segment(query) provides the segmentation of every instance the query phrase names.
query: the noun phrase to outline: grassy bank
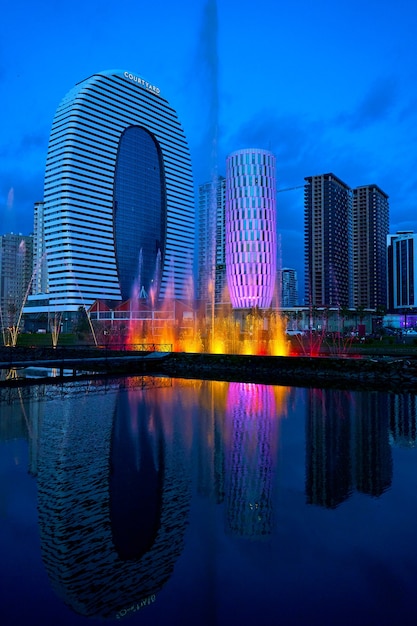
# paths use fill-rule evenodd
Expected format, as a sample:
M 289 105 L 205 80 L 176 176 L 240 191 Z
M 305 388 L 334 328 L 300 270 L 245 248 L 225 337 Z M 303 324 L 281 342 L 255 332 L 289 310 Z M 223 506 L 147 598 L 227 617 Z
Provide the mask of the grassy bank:
M 17 346 L 25 348 L 32 347 L 36 348 L 41 347 L 49 348 L 53 345 L 51 333 L 21 333 L 18 337 Z M 74 334 L 67 333 L 59 335 L 58 344 L 60 346 L 73 346 L 81 344 L 93 344 L 93 341 L 87 341 L 84 337 Z
M 341 355 L 413 355 L 417 356 L 417 337 L 404 337 L 400 342 L 394 337 L 385 337 L 381 340 L 377 339 L 368 339 L 363 343 L 346 341 L 342 340 L 331 342 L 314 339 L 310 340 L 306 338 L 290 337 L 288 343 L 291 354 L 296 354 L 308 356 L 319 354 L 336 356 Z M 18 336 L 17 346 L 25 348 L 49 348 L 53 346 L 51 333 L 37 334 L 23 333 Z M 80 335 L 67 333 L 59 335 L 58 347 L 95 346 L 91 334 Z M 111 345 L 103 347 L 112 348 Z

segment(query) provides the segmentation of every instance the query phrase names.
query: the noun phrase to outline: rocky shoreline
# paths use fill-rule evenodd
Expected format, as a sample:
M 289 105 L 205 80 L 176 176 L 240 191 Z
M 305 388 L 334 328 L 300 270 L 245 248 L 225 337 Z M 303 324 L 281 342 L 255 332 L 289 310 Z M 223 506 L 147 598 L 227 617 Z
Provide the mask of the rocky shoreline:
M 310 357 L 306 356 L 282 357 L 222 355 L 174 353 L 160 363 L 160 367 L 164 374 L 174 377 L 217 379 L 241 382 L 249 382 L 290 386 L 317 387 L 330 387 L 348 389 L 384 390 L 397 391 L 417 391 L 417 360 L 413 358 L 369 357 L 360 358 L 340 357 Z
M 417 358 L 413 355 L 397 357 L 393 356 L 320 356 L 316 357 L 302 356 L 278 357 L 264 356 L 173 353 L 143 353 L 121 352 L 74 348 L 21 349 L 0 348 L 0 368 L 55 367 L 63 373 L 65 368 L 90 375 L 105 376 L 146 375 L 218 380 L 305 387 L 328 387 L 348 389 L 379 390 L 398 392 L 402 391 L 417 392 Z M 2 386 L 19 383 L 2 379 Z M 55 379 L 63 380 L 59 374 Z

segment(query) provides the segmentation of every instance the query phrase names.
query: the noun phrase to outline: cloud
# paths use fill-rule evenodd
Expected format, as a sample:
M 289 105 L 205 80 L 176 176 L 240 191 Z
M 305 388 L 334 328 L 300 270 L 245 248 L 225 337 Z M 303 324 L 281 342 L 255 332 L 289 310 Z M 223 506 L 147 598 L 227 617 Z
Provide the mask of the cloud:
M 36 130 L 38 131 L 21 135 L 17 141 L 9 141 L 0 146 L 0 159 L 7 158 L 19 158 L 27 156 L 30 153 L 42 151 L 46 154 L 49 135 L 49 130 Z
M 386 77 L 381 79 L 373 85 L 355 110 L 343 113 L 337 118 L 336 123 L 340 124 L 351 130 L 359 130 L 380 121 L 385 121 L 393 110 L 397 101 L 398 93 L 398 88 L 397 81 L 391 77 Z
M 45 163 L 47 151 L 48 133 L 43 133 L 37 129 L 36 131 L 23 134 L 15 141 L 4 142 L 0 147 L 0 229 L 2 234 L 6 232 L 20 232 L 27 234 L 33 231 L 33 204 L 43 198 L 43 184 Z
M 272 151 L 277 159 L 278 178 L 286 185 L 295 184 L 303 181 L 299 174 L 295 175 L 295 171 L 299 172 L 303 171 L 303 163 L 309 153 L 314 153 L 316 137 L 320 136 L 321 124 L 313 121 L 307 121 L 299 116 L 285 115 L 279 115 L 270 110 L 261 110 L 242 122 L 235 132 L 220 138 L 220 154 L 225 163 L 227 155 L 233 151 L 248 148 L 259 148 Z
M 379 181 L 369 179 L 370 171 L 377 168 L 378 154 L 372 155 L 372 147 L 366 142 L 362 142 L 350 132 L 340 130 L 334 120 L 327 122 L 298 115 L 279 115 L 270 110 L 258 112 L 240 125 L 235 133 L 221 139 L 221 155 L 225 161 L 227 154 L 235 150 L 248 147 L 257 147 L 271 150 L 277 158 L 277 188 L 284 188 L 303 185 L 306 176 L 332 172 L 351 186 Z

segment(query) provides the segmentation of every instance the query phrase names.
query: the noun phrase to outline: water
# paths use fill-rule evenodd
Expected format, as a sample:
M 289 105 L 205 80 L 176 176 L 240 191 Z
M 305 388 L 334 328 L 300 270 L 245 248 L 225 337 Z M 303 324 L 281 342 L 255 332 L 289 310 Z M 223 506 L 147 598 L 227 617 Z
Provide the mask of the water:
M 0 390 L 0 617 L 2 626 L 125 622 L 134 625 L 222 625 L 240 624 L 273 625 L 416 624 L 417 545 L 415 539 L 417 504 L 416 396 L 278 387 L 250 384 L 140 377 L 99 382 L 83 381 Z

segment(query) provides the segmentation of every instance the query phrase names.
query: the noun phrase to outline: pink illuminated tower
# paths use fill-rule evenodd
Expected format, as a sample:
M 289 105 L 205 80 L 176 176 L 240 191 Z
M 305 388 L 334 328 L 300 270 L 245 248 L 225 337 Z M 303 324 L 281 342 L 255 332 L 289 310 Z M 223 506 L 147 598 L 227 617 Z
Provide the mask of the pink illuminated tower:
M 271 152 L 260 149 L 243 149 L 229 154 L 226 164 L 226 275 L 232 306 L 236 309 L 257 307 L 262 308 L 270 308 L 274 292 L 276 272 L 277 244 L 276 229 L 276 158 Z

